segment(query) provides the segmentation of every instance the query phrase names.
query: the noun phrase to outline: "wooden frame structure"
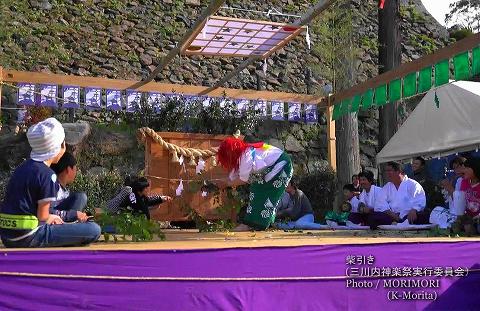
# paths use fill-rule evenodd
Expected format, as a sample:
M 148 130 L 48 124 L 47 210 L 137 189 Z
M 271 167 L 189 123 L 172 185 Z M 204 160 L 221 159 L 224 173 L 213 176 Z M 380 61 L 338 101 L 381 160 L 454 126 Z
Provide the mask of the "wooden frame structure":
M 307 25 L 316 17 L 325 10 L 332 4 L 334 0 L 319 0 L 314 6 L 310 8 L 306 14 L 293 23 L 293 25 L 298 26 L 302 26 Z M 254 63 L 257 59 L 251 57 L 240 64 L 235 70 L 231 72 L 221 79 L 215 84 L 204 91 L 199 95 L 206 95 L 220 87 L 227 82 L 237 75 L 246 68 L 250 65 Z
M 218 88 L 214 92 L 210 92 L 209 96 L 216 97 L 220 97 L 224 96 L 233 99 L 264 100 L 269 101 L 291 102 L 307 104 L 314 104 L 321 108 L 326 108 L 327 125 L 328 157 L 329 162 L 333 169 L 336 169 L 335 121 L 332 121 L 332 109 L 328 105 L 328 100 L 312 95 L 281 92 L 262 91 L 227 88 Z M 112 89 L 123 90 L 133 88 L 139 81 L 121 80 L 102 78 L 55 74 L 19 71 L 4 69 L 0 66 L 0 87 L 2 81 L 5 83 L 19 83 L 19 82 L 40 84 L 73 85 L 81 87 L 96 87 L 104 89 Z M 138 91 L 146 92 L 177 93 L 201 96 L 207 87 L 164 83 L 150 82 L 138 88 Z M 1 107 L 1 95 L 0 97 L 0 109 Z
M 192 55 L 205 55 L 216 56 L 239 57 L 250 57 L 262 59 L 268 57 L 291 41 L 299 34 L 306 29 L 306 27 L 289 24 L 266 21 L 254 21 L 245 19 L 233 18 L 218 16 L 212 16 L 202 24 L 204 25 L 198 28 L 185 43 L 181 49 L 181 54 Z M 207 38 L 203 39 L 198 37 L 204 30 L 211 21 L 222 25 L 210 25 L 210 29 L 218 28 L 219 32 L 206 32 Z M 278 34 L 287 34 L 283 39 L 277 39 L 273 38 Z M 260 33 L 270 34 L 270 37 L 256 37 Z M 270 40 L 279 41 L 277 44 L 264 44 Z M 201 46 L 192 45 L 195 41 L 202 42 Z M 244 38 L 241 43 L 234 40 L 236 37 L 240 38 Z M 264 43 L 256 43 L 251 41 L 254 40 L 263 40 Z M 209 46 L 213 42 L 221 43 L 216 46 Z M 230 53 L 223 53 L 223 49 L 232 50 Z M 249 54 L 240 54 L 239 51 L 249 52 Z M 268 50 L 259 48 L 264 47 L 269 47 Z M 221 37 L 218 41 L 214 41 L 217 37 Z M 213 50 L 207 53 L 206 49 Z M 219 52 L 212 52 L 216 49 Z M 226 39 L 228 37 L 232 38 Z

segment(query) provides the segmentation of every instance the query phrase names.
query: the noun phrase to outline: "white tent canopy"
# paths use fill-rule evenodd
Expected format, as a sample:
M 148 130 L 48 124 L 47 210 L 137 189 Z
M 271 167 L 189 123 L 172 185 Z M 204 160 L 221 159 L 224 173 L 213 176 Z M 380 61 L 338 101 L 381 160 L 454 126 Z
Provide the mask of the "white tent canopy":
M 417 156 L 438 157 L 458 152 L 473 150 L 480 146 L 480 82 L 458 81 L 429 91 L 420 102 L 397 132 L 377 155 L 377 163 L 410 159 Z M 439 102 L 438 109 L 435 101 L 435 92 Z

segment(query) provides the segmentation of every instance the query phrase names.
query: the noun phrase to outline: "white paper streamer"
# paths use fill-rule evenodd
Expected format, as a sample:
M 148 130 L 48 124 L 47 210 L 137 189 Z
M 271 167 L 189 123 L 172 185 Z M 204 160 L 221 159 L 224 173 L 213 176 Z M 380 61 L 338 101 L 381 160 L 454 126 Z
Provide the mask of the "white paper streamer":
M 208 193 L 206 191 L 202 191 L 201 196 L 203 197 L 207 197 Z
M 199 158 L 198 163 L 196 167 L 196 174 L 201 174 L 202 172 L 205 168 L 205 161 L 201 158 Z
M 262 68 L 263 70 L 264 75 L 268 74 L 267 73 L 267 69 L 268 65 L 267 63 L 267 59 L 264 59 L 264 63 Z
M 309 51 L 311 48 L 311 40 L 309 32 L 309 28 L 307 25 L 306 32 L 306 41 Z
M 182 193 L 184 189 L 183 186 L 183 181 L 181 178 L 178 186 L 176 189 L 176 196 L 181 196 Z

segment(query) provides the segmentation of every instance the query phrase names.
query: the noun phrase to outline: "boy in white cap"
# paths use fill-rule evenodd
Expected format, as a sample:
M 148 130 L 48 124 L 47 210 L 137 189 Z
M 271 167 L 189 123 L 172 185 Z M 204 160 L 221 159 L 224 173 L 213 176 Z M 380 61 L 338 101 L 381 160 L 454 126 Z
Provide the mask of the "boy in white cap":
M 50 203 L 55 200 L 58 189 L 57 178 L 50 165 L 58 162 L 65 152 L 65 132 L 60 122 L 54 118 L 49 118 L 30 127 L 27 133 L 27 137 L 32 150 L 30 154 L 31 158 L 22 163 L 13 173 L 7 186 L 4 200 L 0 207 L 0 236 L 3 243 L 6 247 L 46 247 L 84 245 L 95 241 L 99 238 L 101 231 L 99 226 L 93 222 L 82 222 L 71 224 L 63 224 L 61 217 L 49 213 Z

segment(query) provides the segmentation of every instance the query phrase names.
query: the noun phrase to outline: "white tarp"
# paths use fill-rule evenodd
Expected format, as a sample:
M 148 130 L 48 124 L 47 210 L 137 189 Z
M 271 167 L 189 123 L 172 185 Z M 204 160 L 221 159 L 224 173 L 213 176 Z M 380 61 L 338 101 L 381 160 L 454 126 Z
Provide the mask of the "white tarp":
M 473 150 L 480 146 L 480 82 L 458 81 L 429 91 L 420 102 L 397 132 L 377 155 L 377 163 L 410 159 L 417 156 L 438 157 L 458 152 Z M 439 108 L 435 102 L 435 92 L 439 102 Z

